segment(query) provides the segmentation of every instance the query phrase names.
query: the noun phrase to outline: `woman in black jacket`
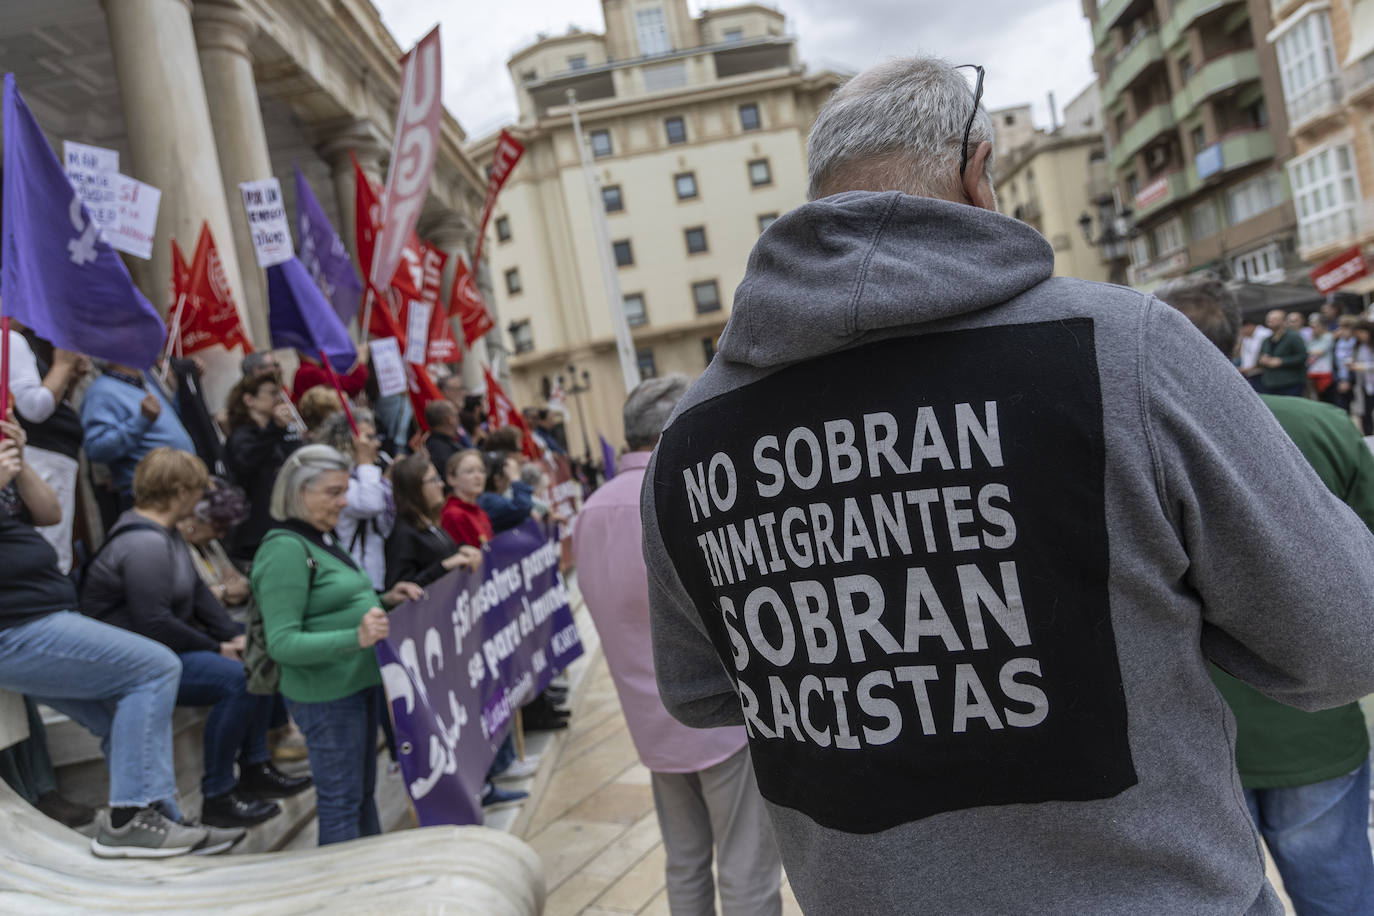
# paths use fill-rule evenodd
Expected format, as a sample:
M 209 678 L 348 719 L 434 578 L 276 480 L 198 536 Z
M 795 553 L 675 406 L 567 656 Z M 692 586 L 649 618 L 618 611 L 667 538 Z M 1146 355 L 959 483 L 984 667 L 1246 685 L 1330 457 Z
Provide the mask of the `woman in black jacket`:
M 230 432 L 225 445 L 228 468 L 235 482 L 244 489 L 249 501 L 250 515 L 231 534 L 227 544 L 230 555 L 237 561 L 250 562 L 262 538 L 272 523 L 269 508 L 272 489 L 278 472 L 288 456 L 303 444 L 299 431 L 293 427 L 293 414 L 273 374 L 266 372 L 244 377 L 230 392 L 227 409 Z
M 427 453 L 420 451 L 392 464 L 392 484 L 396 513 L 396 524 L 386 542 L 386 585 L 388 589 L 400 581 L 409 581 L 424 587 L 455 568 L 473 569 L 481 562 L 481 553 L 476 548 L 458 545 L 438 524 L 445 500 L 442 483 Z

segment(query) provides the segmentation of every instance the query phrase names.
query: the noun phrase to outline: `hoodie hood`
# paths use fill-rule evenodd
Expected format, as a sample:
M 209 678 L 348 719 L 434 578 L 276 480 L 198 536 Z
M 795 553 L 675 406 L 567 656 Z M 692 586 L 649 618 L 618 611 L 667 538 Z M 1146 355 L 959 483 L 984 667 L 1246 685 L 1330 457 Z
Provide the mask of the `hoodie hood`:
M 725 359 L 763 368 L 787 364 L 844 348 L 874 332 L 942 320 L 1003 303 L 1052 277 L 1054 252 L 1044 237 L 1022 222 L 970 205 L 891 192 L 846 192 L 805 204 L 781 217 L 764 233 L 751 254 L 745 278 L 736 291 L 731 317 L 719 345 Z

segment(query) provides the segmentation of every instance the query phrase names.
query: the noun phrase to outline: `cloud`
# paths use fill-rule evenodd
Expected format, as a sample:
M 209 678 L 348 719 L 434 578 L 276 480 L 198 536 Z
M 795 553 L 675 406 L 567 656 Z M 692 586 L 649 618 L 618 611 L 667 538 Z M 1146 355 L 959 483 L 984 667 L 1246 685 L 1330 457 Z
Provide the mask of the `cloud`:
M 1037 124 L 1048 125 L 1047 92 L 1055 92 L 1058 110 L 1092 81 L 1090 30 L 1079 0 L 976 0 L 934 0 L 778 0 L 776 5 L 788 18 L 789 32 L 798 37 L 801 58 L 813 69 L 829 67 L 855 72 L 888 57 L 919 52 L 938 54 L 956 63 L 981 63 L 986 69 L 985 98 L 990 109 L 1031 102 Z M 478 16 L 470 5 L 443 0 L 374 0 L 384 21 L 402 47 L 409 47 L 438 21 L 442 28 L 446 105 L 471 138 L 481 136 L 517 119 L 516 100 L 505 61 L 516 51 L 534 41 L 539 33 L 562 34 L 571 24 L 588 31 L 603 30 L 600 0 L 508 0 L 483 6 Z M 707 4 L 688 2 L 694 14 Z

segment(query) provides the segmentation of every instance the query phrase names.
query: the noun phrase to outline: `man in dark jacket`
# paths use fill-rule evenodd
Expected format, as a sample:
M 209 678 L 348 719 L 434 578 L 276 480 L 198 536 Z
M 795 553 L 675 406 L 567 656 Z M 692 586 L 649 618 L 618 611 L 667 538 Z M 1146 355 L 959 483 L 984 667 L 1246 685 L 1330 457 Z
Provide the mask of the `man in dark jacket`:
M 1300 333 L 1287 326 L 1285 312 L 1279 308 L 1267 312 L 1264 325 L 1273 333 L 1261 342 L 1258 366 L 1263 370 L 1260 375 L 1260 383 L 1263 393 L 1276 395 L 1299 396 L 1303 394 L 1307 377 L 1306 372 L 1307 350 Z
M 1233 730 L 1205 663 L 1210 660 L 1272 697 L 1310 710 L 1343 705 L 1374 691 L 1374 534 L 1321 481 L 1228 360 L 1174 309 L 1131 289 L 1054 276 L 1054 250 L 1032 227 L 997 213 L 991 180 L 992 122 L 978 102 L 981 79 L 934 58 L 893 59 L 851 79 L 821 109 L 808 142 L 811 200 L 772 223 L 752 253 L 716 357 L 675 409 L 645 474 L 643 517 L 656 675 L 666 709 L 697 728 L 742 724 L 790 881 L 803 910 L 825 913 L 1282 913 L 1234 775 Z M 1306 610 L 1314 593 L 1325 595 L 1320 616 Z

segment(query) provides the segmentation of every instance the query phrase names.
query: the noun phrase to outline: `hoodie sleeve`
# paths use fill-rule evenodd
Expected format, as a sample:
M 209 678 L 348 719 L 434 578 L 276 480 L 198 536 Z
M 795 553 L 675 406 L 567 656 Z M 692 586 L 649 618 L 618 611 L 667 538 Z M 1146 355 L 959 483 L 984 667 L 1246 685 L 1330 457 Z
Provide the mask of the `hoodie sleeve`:
M 743 724 L 743 716 L 734 684 L 708 635 L 698 612 L 679 579 L 661 536 L 654 500 L 653 485 L 658 457 L 657 450 L 645 474 L 641 498 L 641 518 L 643 526 L 643 553 L 647 572 L 652 643 L 655 672 L 661 699 L 670 714 L 688 727 L 705 728 Z
M 1338 706 L 1374 692 L 1374 610 L 1368 596 L 1374 593 L 1374 535 L 1357 515 L 1329 491 L 1264 404 L 1229 363 L 1179 312 L 1151 299 L 1142 330 L 1142 396 L 1162 507 L 1171 519 L 1190 560 L 1185 579 L 1203 601 L 1201 643 L 1205 655 L 1224 670 L 1281 702 L 1309 710 Z M 1312 537 L 1312 519 L 1321 519 L 1322 538 Z

